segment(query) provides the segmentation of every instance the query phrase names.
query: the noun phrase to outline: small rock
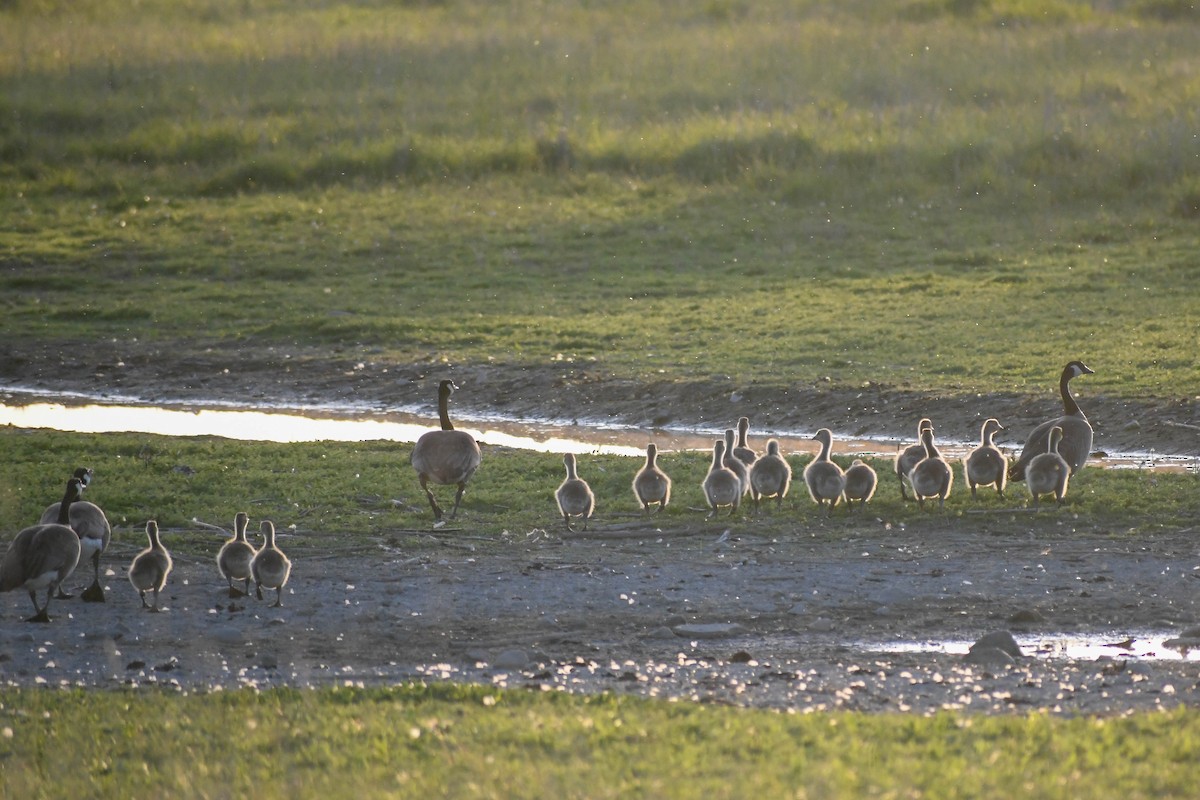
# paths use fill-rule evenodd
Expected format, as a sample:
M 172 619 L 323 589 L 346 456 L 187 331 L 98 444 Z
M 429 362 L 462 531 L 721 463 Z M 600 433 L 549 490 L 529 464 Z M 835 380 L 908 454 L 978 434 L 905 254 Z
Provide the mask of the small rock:
M 236 645 L 240 645 L 246 642 L 247 638 L 240 629 L 232 625 L 221 625 L 214 628 L 213 633 L 214 638 L 219 642 L 223 644 Z
M 980 649 L 994 648 L 1002 651 L 1014 659 L 1024 656 L 1019 646 L 1010 631 L 997 631 L 988 634 L 976 641 L 971 647 L 971 652 Z
M 272 670 L 277 669 L 278 665 L 278 658 L 273 654 L 262 654 L 260 661 L 260 665 L 263 669 Z
M 967 663 L 986 665 L 1010 665 L 1015 663 L 1014 657 L 1008 652 L 998 647 L 990 646 L 973 646 L 963 660 Z
M 525 667 L 529 662 L 529 656 L 525 651 L 518 649 L 511 649 L 500 652 L 492 663 L 496 668 L 505 669 L 519 669 Z
M 809 630 L 815 632 L 832 632 L 836 627 L 834 622 L 828 618 L 820 617 L 812 622 L 809 626 Z
M 737 623 L 690 623 L 677 626 L 672 629 L 677 636 L 693 639 L 715 639 L 739 635 L 746 632 L 745 627 Z
M 1007 621 L 1012 624 L 1032 624 L 1045 622 L 1045 618 L 1040 613 L 1035 610 L 1029 609 L 1023 609 L 1016 612 L 1009 617 Z

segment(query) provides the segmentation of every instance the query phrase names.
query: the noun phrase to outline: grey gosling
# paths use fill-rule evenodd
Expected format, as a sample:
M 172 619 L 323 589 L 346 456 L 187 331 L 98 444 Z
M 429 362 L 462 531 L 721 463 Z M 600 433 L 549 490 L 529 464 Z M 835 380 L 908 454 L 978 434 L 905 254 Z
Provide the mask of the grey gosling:
M 751 496 L 754 502 L 756 512 L 760 511 L 760 503 L 763 498 L 775 498 L 777 508 L 781 506 L 790 486 L 792 475 L 791 466 L 781 454 L 778 440 L 769 439 L 766 446 L 766 453 L 755 460 L 750 469 Z
M 636 474 L 632 483 L 633 491 L 645 513 L 650 514 L 650 505 L 656 505 L 659 512 L 666 507 L 670 499 L 671 479 L 657 464 L 657 447 L 653 442 L 647 446 L 645 464 Z
M 944 508 L 944 503 L 951 491 L 953 480 L 953 472 L 934 444 L 934 432 L 932 427 L 926 427 L 922 433 L 922 440 L 926 455 L 908 474 L 912 490 L 923 511 L 925 499 L 938 498 L 939 508 Z
M 964 472 L 973 499 L 977 497 L 977 487 L 994 485 L 999 496 L 1003 497 L 1007 476 L 1007 458 L 994 443 L 994 435 L 1005 428 L 994 418 L 989 418 L 982 424 L 980 444 L 969 452 L 963 459 Z
M 1059 449 L 1063 435 L 1061 427 L 1055 426 L 1050 429 L 1047 438 L 1047 451 L 1034 456 L 1026 467 L 1025 478 L 1028 489 L 1032 496 L 1035 512 L 1039 507 L 1039 495 L 1053 492 L 1058 505 L 1061 506 L 1067 491 L 1071 471 L 1067 460 L 1060 454 Z
M 845 491 L 845 478 L 843 469 L 830 458 L 832 443 L 832 433 L 828 428 L 821 428 L 812 438 L 820 443 L 820 452 L 804 469 L 803 476 L 811 497 L 819 506 L 823 506 L 827 517 Z
M 1029 435 L 1019 458 L 1009 466 L 1008 477 L 1009 481 L 1020 481 L 1024 479 L 1027 466 L 1036 455 L 1047 452 L 1048 435 L 1052 427 L 1062 427 L 1062 438 L 1059 444 L 1059 453 L 1069 465 L 1072 475 L 1083 467 L 1091 452 L 1093 440 L 1093 430 L 1086 417 L 1070 393 L 1069 382 L 1076 377 L 1095 373 L 1080 361 L 1071 361 L 1064 368 L 1060 378 L 1059 389 L 1063 407 L 1063 415 L 1039 424 Z
M 743 493 L 741 483 L 737 475 L 725 465 L 726 447 L 724 440 L 714 441 L 713 457 L 709 471 L 703 481 L 702 486 L 707 503 L 711 509 L 708 518 L 712 518 L 716 516 L 720 508 L 729 507 L 731 516 L 737 511 Z
M 733 455 L 735 444 L 735 430 L 726 428 L 724 439 L 724 450 L 723 465 L 735 473 L 738 479 L 742 494 L 748 494 L 750 489 L 748 468 L 745 463 Z
M 69 525 L 69 509 L 82 491 L 82 482 L 74 476 L 68 481 L 57 521 L 50 523 L 42 523 L 22 529 L 11 542 L 0 564 L 0 593 L 22 588 L 27 589 L 36 613 L 26 621 L 49 623 L 48 607 L 50 600 L 63 581 L 72 573 L 78 564 L 81 548 L 79 536 Z M 39 607 L 36 592 L 46 589 L 46 603 Z
M 566 477 L 556 490 L 555 496 L 560 513 L 568 530 L 574 530 L 571 523 L 571 517 L 581 517 L 583 521 L 583 530 L 587 531 L 587 525 L 595 505 L 595 496 L 587 482 L 578 477 L 576 458 L 574 454 L 569 453 L 564 455 L 563 460 L 566 471 Z
M 70 505 L 70 518 L 69 525 L 79 537 L 81 546 L 80 563 L 91 560 L 94 573 L 93 582 L 81 593 L 81 599 L 86 602 L 106 602 L 99 575 L 100 557 L 111 541 L 111 527 L 103 511 L 95 504 L 81 500 L 77 500 Z M 61 503 L 54 503 L 46 507 L 39 521 L 45 524 L 57 522 Z M 75 470 L 74 476 L 80 480 L 82 487 L 81 491 L 88 489 L 94 472 L 91 468 L 82 467 Z M 63 599 L 71 598 L 59 585 L 56 597 Z
M 927 418 L 919 419 L 917 442 L 899 451 L 895 457 L 894 468 L 900 482 L 902 500 L 909 500 L 906 489 L 909 474 L 919 461 L 926 457 L 924 446 L 921 441 L 921 436 L 924 429 L 932 425 L 931 420 Z
M 220 574 L 227 579 L 230 598 L 249 596 L 249 583 L 252 577 L 251 564 L 257 550 L 248 542 L 246 534 L 249 520 L 247 512 L 236 512 L 234 523 L 234 535 L 223 544 L 218 553 L 216 560 Z M 244 581 L 244 589 L 239 589 L 233 585 L 235 580 Z
M 451 380 L 442 380 L 439 385 L 439 395 L 438 404 L 441 429 L 427 432 L 420 437 L 414 447 L 410 460 L 418 475 L 421 487 L 425 491 L 436 520 L 442 520 L 443 512 L 427 483 L 431 482 L 440 485 L 457 485 L 457 491 L 450 519 L 455 517 L 468 482 L 482 462 L 480 446 L 470 434 L 454 429 L 449 417 L 448 408 L 450 394 L 457 388 Z
M 748 445 L 747 437 L 748 435 L 749 421 L 748 417 L 743 416 L 739 418 L 737 428 L 737 441 L 736 445 L 733 449 L 733 455 L 745 464 L 748 468 L 752 466 L 759 456 L 756 451 Z
M 857 500 L 860 508 L 871 500 L 877 487 L 878 479 L 875 470 L 861 459 L 855 459 L 845 471 L 845 486 L 844 495 L 848 509 L 853 511 L 854 507 L 853 502 Z
M 159 594 L 166 584 L 168 576 L 173 566 L 172 557 L 160 541 L 158 524 L 154 519 L 145 523 L 149 546 L 136 555 L 129 568 L 128 575 L 130 582 L 139 593 L 143 609 L 147 608 L 154 612 L 159 612 Z M 153 606 L 148 605 L 145 599 L 146 592 L 153 592 L 154 600 Z
M 260 530 L 264 538 L 264 545 L 258 550 L 251 563 L 252 578 L 256 586 L 256 599 L 263 600 L 262 588 L 276 589 L 277 597 L 271 607 L 282 607 L 281 592 L 290 575 L 291 563 L 285 554 L 275 545 L 275 527 L 271 521 L 263 520 L 260 525 Z

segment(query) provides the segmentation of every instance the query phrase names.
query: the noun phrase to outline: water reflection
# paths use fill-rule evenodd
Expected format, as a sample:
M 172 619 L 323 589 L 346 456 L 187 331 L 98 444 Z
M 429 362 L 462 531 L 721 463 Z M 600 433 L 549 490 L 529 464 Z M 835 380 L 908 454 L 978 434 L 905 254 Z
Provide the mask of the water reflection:
M 222 403 L 153 405 L 135 402 L 113 403 L 82 395 L 49 395 L 32 390 L 5 389 L 6 402 L 0 402 L 0 425 L 92 433 L 129 432 L 179 436 L 218 436 L 232 439 L 281 442 L 341 441 L 346 442 L 377 440 L 412 442 L 436 424 L 436 410 L 411 409 L 384 410 L 346 406 L 284 406 L 244 408 Z M 569 423 L 544 420 L 517 420 L 475 416 L 460 408 L 454 413 L 459 427 L 486 444 L 541 452 L 643 456 L 646 443 L 654 441 L 662 452 L 710 449 L 723 430 L 697 429 L 616 427 L 596 422 Z M 1157 471 L 1197 471 L 1198 459 L 1156 457 L 1152 454 L 1112 455 L 1093 464 L 1118 468 L 1153 469 Z M 905 441 L 884 439 L 835 439 L 834 454 L 891 458 Z M 792 431 L 752 431 L 752 445 L 762 450 L 768 437 L 777 438 L 784 453 L 814 453 L 818 450 L 809 433 Z M 976 442 L 938 442 L 948 458 L 961 458 Z
M 1200 639 L 1178 639 L 1179 634 L 1148 631 L 1139 631 L 1132 634 L 1128 632 L 1112 632 L 1085 635 L 1073 634 L 1025 636 L 1018 635 L 1014 637 L 1026 656 L 1051 659 L 1095 660 L 1102 658 L 1124 658 L 1158 660 L 1200 660 Z M 965 640 L 929 640 L 861 643 L 855 646 L 871 652 L 886 653 L 939 653 L 966 656 L 973 643 Z

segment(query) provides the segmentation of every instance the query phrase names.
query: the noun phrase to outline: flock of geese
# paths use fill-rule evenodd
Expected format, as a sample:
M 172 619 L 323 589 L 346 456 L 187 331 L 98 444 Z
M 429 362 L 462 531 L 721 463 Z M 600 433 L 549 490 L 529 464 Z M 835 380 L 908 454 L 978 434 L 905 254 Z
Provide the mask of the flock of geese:
M 19 531 L 0 562 L 0 593 L 25 588 L 36 610 L 30 622 L 47 622 L 50 598 L 70 598 L 60 587 L 81 562 L 92 560 L 93 583 L 80 594 L 84 601 L 105 602 L 100 579 L 100 557 L 111 540 L 111 528 L 101 508 L 80 498 L 93 477 L 91 468 L 78 468 L 68 481 L 63 499 L 45 508 L 39 523 Z M 1060 506 L 1066 494 L 1070 477 L 1085 464 L 1092 448 L 1093 430 L 1069 390 L 1071 379 L 1094 372 L 1080 361 L 1070 361 L 1062 371 L 1059 388 L 1064 412 L 1032 430 L 1019 457 L 1011 464 L 992 439 L 1003 428 L 994 417 L 983 422 L 980 443 L 963 458 L 964 474 L 974 498 L 979 487 L 994 487 L 1002 497 L 1008 481 L 1025 481 L 1036 510 L 1041 496 L 1052 493 Z M 759 512 L 763 501 L 774 499 L 778 508 L 789 491 L 793 473 L 776 440 L 770 439 L 761 455 L 747 445 L 749 419 L 741 416 L 736 427 L 714 442 L 711 465 L 701 484 L 711 519 L 724 509 L 734 514 L 747 494 Z M 470 434 L 454 429 L 448 410 L 450 395 L 457 388 L 451 380 L 442 380 L 438 392 L 440 429 L 428 431 L 415 443 L 410 460 L 437 522 L 445 516 L 429 484 L 458 487 L 449 517 L 455 518 L 467 485 L 481 464 L 481 447 Z M 274 523 L 264 519 L 259 526 L 264 545 L 257 549 L 247 540 L 248 514 L 236 513 L 233 536 L 222 545 L 216 559 L 220 575 L 227 580 L 231 597 L 249 596 L 251 582 L 260 601 L 263 588 L 276 590 L 275 606 L 281 606 L 282 589 L 290 576 L 291 562 L 276 544 Z M 820 444 L 820 452 L 805 466 L 802 476 L 812 500 L 828 514 L 841 501 L 851 510 L 872 500 L 879 480 L 873 468 L 858 458 L 845 470 L 831 459 L 833 432 L 823 427 L 812 438 Z M 925 417 L 918 422 L 918 442 L 898 452 L 893 463 L 903 499 L 915 498 L 923 510 L 927 499 L 943 506 L 952 489 L 953 471 L 936 446 L 932 421 Z M 160 540 L 157 521 L 146 522 L 148 546 L 134 557 L 127 574 L 145 609 L 158 612 L 158 597 L 172 568 L 172 558 Z M 575 455 L 563 456 L 566 476 L 554 494 L 567 530 L 579 518 L 585 531 L 597 503 L 591 487 L 579 475 Z M 670 503 L 672 479 L 657 463 L 657 446 L 650 442 L 644 464 L 633 477 L 632 490 L 645 514 L 661 511 Z M 38 604 L 39 591 L 46 591 L 46 603 Z M 146 602 L 146 593 L 153 594 L 153 605 Z
M 1071 361 L 1061 371 L 1059 390 L 1063 406 L 1062 414 L 1040 424 L 1030 433 L 1019 457 L 1011 463 L 994 442 L 994 435 L 1005 428 L 993 417 L 982 424 L 980 443 L 963 458 L 963 471 L 974 499 L 979 487 L 994 487 L 1001 497 L 1009 481 L 1025 481 L 1036 511 L 1042 496 L 1052 494 L 1060 506 L 1066 495 L 1070 478 L 1086 461 L 1092 449 L 1093 429 L 1071 394 L 1069 384 L 1073 378 L 1095 372 L 1079 361 Z M 747 445 L 748 417 L 739 418 L 737 430 L 727 428 L 723 438 L 714 442 L 710 467 L 701 485 L 711 518 L 727 508 L 730 515 L 735 513 L 748 495 L 759 513 L 763 501 L 774 499 L 778 507 L 789 491 L 793 473 L 776 440 L 770 439 L 762 456 Z M 421 435 L 410 458 L 437 521 L 445 515 L 428 484 L 457 486 L 451 518 L 455 517 L 467 484 L 481 464 L 481 449 L 472 436 L 454 429 L 448 413 L 449 397 L 457 387 L 448 379 L 439 384 L 438 406 L 441 428 Z M 851 510 L 872 500 L 879 479 L 873 468 L 858 458 L 846 470 L 831 459 L 833 436 L 829 428 L 821 428 L 812 438 L 820 444 L 819 454 L 805 466 L 802 476 L 811 498 L 828 514 L 841 501 Z M 953 485 L 954 471 L 936 446 L 932 421 L 925 417 L 918 422 L 916 443 L 898 452 L 893 463 L 903 499 L 908 500 L 910 492 L 923 511 L 927 499 L 943 507 Z M 566 476 L 554 493 L 558 509 L 568 530 L 580 519 L 585 530 L 597 504 L 593 490 L 579 474 L 576 456 L 567 453 L 563 458 Z M 632 479 L 632 491 L 645 514 L 663 510 L 670 501 L 672 478 L 657 464 L 658 449 L 652 442 L 647 446 L 645 463 Z
M 79 564 L 90 558 L 93 565 L 93 582 L 80 596 L 86 602 L 106 602 L 99 572 L 100 556 L 111 540 L 111 526 L 100 507 L 79 498 L 92 479 L 93 469 L 81 467 L 69 478 L 62 501 L 47 506 L 38 524 L 21 530 L 10 544 L 0 564 L 0 593 L 22 588 L 28 592 L 36 613 L 28 622 L 49 622 L 48 608 L 51 598 L 70 599 L 62 586 Z M 276 545 L 274 524 L 267 520 L 261 522 L 264 545 L 257 549 L 246 539 L 248 515 L 239 511 L 235 517 L 234 535 L 222 545 L 216 559 L 219 572 L 228 581 L 230 597 L 248 596 L 250 581 L 254 582 L 257 599 L 263 600 L 262 588 L 276 589 L 276 607 L 281 606 L 281 592 L 290 574 L 291 562 Z M 142 607 L 155 612 L 159 611 L 159 596 L 173 567 L 171 555 L 161 542 L 157 521 L 151 520 L 146 523 L 148 546 L 134 557 L 128 568 L 128 579 L 140 596 Z M 234 580 L 245 581 L 244 591 L 233 586 Z M 38 591 L 46 591 L 45 603 L 39 604 Z M 153 604 L 146 603 L 147 592 L 153 595 Z

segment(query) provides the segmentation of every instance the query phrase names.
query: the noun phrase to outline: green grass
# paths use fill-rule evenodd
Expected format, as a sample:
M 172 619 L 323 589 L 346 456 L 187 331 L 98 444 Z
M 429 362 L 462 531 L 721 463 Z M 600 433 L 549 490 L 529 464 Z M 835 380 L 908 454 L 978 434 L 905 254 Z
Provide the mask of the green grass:
M 331 545 L 399 537 L 411 548 L 438 547 L 420 534 L 431 528 L 433 517 L 408 460 L 411 445 L 388 442 L 279 444 L 228 440 L 214 437 L 180 438 L 138 434 L 81 434 L 0 428 L 0 448 L 6 455 L 6 479 L 0 487 L 0 529 L 11 534 L 33 522 L 46 505 L 59 499 L 66 479 L 77 465 L 92 465 L 96 476 L 87 496 L 106 510 L 118 541 L 141 546 L 146 519 L 157 519 L 171 548 L 207 558 L 217 538 L 194 521 L 230 528 L 234 514 L 241 509 L 290 530 L 289 547 L 320 549 Z M 1005 500 L 986 489 L 972 502 L 958 463 L 953 465 L 957 484 L 944 512 L 918 510 L 913 503 L 902 503 L 889 460 L 873 460 L 881 485 L 867 511 L 851 516 L 841 507 L 827 521 L 806 493 L 799 474 L 811 456 L 789 454 L 796 480 L 780 511 L 770 503 L 761 517 L 754 516 L 749 500 L 732 520 L 724 516 L 708 522 L 701 485 L 710 458 L 702 452 L 661 454 L 660 463 L 674 481 L 671 506 L 653 519 L 653 525 L 700 533 L 728 528 L 759 535 L 841 537 L 878 531 L 880 523 L 910 527 L 968 525 L 985 534 L 1017 533 L 1055 539 L 1081 532 L 1120 536 L 1189 527 L 1200 514 L 1196 474 L 1087 469 L 1073 479 L 1065 509 L 1048 508 L 1038 516 L 1005 510 L 1023 507 L 1028 498 L 1024 485 L 1012 485 Z M 484 465 L 470 483 L 455 527 L 480 537 L 472 542 L 484 552 L 536 530 L 565 534 L 552 494 L 564 475 L 561 456 L 485 446 Z M 629 485 L 642 460 L 623 456 L 580 455 L 578 468 L 597 496 L 595 530 L 638 524 L 641 513 Z M 444 506 L 452 500 L 454 487 L 435 487 Z
M 510 3 L 161 2 L 16 2 L 0 7 L 0 335 L 11 341 L 135 341 L 177 348 L 272 345 L 365 350 L 379 361 L 543 364 L 561 354 L 627 377 L 721 375 L 781 384 L 827 376 L 844 388 L 864 382 L 936 392 L 1045 392 L 1066 360 L 1079 356 L 1099 372 L 1088 385 L 1117 397 L 1194 397 L 1200 393 L 1198 304 L 1176 288 L 1197 283 L 1197 15 L 1182 4 L 918 0 L 890 3 Z
M 1056 797 L 1135 798 L 1194 797 L 1195 762 L 1200 755 L 1200 714 L 1185 710 L 1112 719 L 1066 719 L 1043 716 L 976 717 L 839 714 L 794 715 L 607 696 L 580 697 L 444 685 L 381 690 L 246 691 L 191 695 L 156 692 L 0 691 L 0 793 L 7 797 L 335 797 L 788 797 Z

